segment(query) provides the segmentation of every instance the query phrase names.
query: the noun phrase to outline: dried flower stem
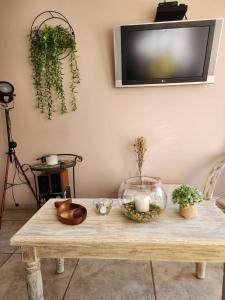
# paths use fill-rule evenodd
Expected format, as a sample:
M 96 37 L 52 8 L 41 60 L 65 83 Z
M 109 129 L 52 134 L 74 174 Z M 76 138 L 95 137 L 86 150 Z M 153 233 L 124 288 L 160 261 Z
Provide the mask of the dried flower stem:
M 145 153 L 147 150 L 146 143 L 146 139 L 145 141 L 144 137 L 139 137 L 135 139 L 134 150 L 136 154 L 137 157 L 138 171 L 140 179 L 140 184 L 142 184 L 142 169 L 144 158 Z

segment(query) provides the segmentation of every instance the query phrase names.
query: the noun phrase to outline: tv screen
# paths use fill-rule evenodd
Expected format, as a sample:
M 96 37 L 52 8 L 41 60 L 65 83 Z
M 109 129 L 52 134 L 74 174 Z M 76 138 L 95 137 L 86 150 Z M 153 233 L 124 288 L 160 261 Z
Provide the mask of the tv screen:
M 159 23 L 144 25 L 137 25 L 121 26 L 122 77 L 122 84 L 127 85 L 160 83 L 193 82 L 200 81 L 206 81 L 207 78 L 211 51 L 215 24 L 214 20 L 207 21 Z

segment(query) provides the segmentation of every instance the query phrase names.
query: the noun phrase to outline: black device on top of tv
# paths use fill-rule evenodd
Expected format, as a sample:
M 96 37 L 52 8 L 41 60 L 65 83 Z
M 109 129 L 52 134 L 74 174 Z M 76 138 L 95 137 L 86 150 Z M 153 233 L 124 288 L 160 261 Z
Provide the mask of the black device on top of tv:
M 179 4 L 179 6 L 177 1 L 173 1 L 171 2 L 162 2 L 158 4 L 157 10 L 155 18 L 155 22 L 167 21 L 178 20 L 182 20 L 186 14 L 187 12 L 188 6 L 185 4 Z

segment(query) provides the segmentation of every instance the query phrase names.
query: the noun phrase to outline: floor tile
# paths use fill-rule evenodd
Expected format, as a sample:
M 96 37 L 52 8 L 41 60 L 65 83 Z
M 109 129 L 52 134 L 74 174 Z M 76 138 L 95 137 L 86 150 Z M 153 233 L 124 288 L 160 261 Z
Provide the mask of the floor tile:
M 146 300 L 153 300 L 154 298 L 152 280 L 149 262 L 135 261 L 98 260 L 80 260 L 75 273 L 72 279 L 65 297 L 65 300 L 119 300 L 139 300 L 137 299 Z
M 25 274 L 22 265 L 20 262 L 21 260 L 20 255 L 15 255 L 15 254 L 10 257 L 10 259 L 1 267 L 0 272 L 0 280 L 1 284 L 0 295 L 0 299 L 5 299 L 9 300 L 18 299 L 27 299 L 26 292 L 26 283 L 24 279 Z
M 19 299 L 23 300 L 27 299 L 27 295 L 25 277 L 25 272 L 22 264 L 20 255 L 14 253 L 9 260 L 1 267 L 0 272 L 0 281 L 1 285 L 0 292 L 0 299 L 4 299 L 11 300 Z M 75 266 L 77 262 L 76 260 L 66 260 L 65 267 L 65 272 L 62 274 L 55 274 L 55 260 L 51 259 L 43 259 L 42 262 L 42 272 L 44 287 L 44 294 L 46 300 L 61 300 L 63 296 L 70 279 Z
M 12 254 L 6 254 L 0 253 L 0 267 L 6 262 L 11 255 Z
M 3 221 L 2 223 L 2 227 L 0 231 L 0 253 L 12 253 L 15 251 L 16 247 L 10 245 L 9 241 L 12 236 L 22 227 L 25 222 L 26 221 Z
M 42 274 L 43 278 L 44 290 L 45 299 L 48 300 L 60 300 L 62 299 L 68 285 L 73 272 L 75 267 L 77 264 L 77 260 L 75 259 L 65 259 L 65 272 L 62 274 L 57 274 L 56 271 L 56 264 L 55 259 L 43 259 L 42 262 Z
M 221 300 L 222 280 L 222 264 L 207 264 L 206 278 L 204 280 L 200 280 L 195 277 L 195 264 L 191 263 L 153 262 L 153 270 L 155 281 L 156 290 L 157 296 L 157 300 L 172 300 L 176 299 L 183 300 Z
M 3 214 L 3 220 L 14 220 L 25 221 L 29 219 L 33 216 L 36 211 L 34 210 L 28 210 L 16 209 L 13 209 L 9 210 L 5 210 Z

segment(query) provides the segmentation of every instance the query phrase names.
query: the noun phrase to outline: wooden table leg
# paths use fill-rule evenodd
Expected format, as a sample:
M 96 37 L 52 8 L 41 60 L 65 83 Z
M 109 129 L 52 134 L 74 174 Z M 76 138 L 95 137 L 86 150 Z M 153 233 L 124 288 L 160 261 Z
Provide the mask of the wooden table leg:
M 205 278 L 206 268 L 206 263 L 204 262 L 202 263 L 196 263 L 196 277 L 199 279 L 203 279 Z
M 40 259 L 37 257 L 35 248 L 25 248 L 27 249 L 22 249 L 22 258 L 25 265 L 26 275 L 27 281 L 27 285 L 28 299 L 31 300 L 44 300 L 43 292 L 43 288 L 42 277 L 40 267 Z
M 225 300 L 225 262 L 223 265 L 223 279 L 222 294 L 222 300 Z
M 57 258 L 56 261 L 56 271 L 59 275 L 60 274 L 64 272 L 64 258 Z

